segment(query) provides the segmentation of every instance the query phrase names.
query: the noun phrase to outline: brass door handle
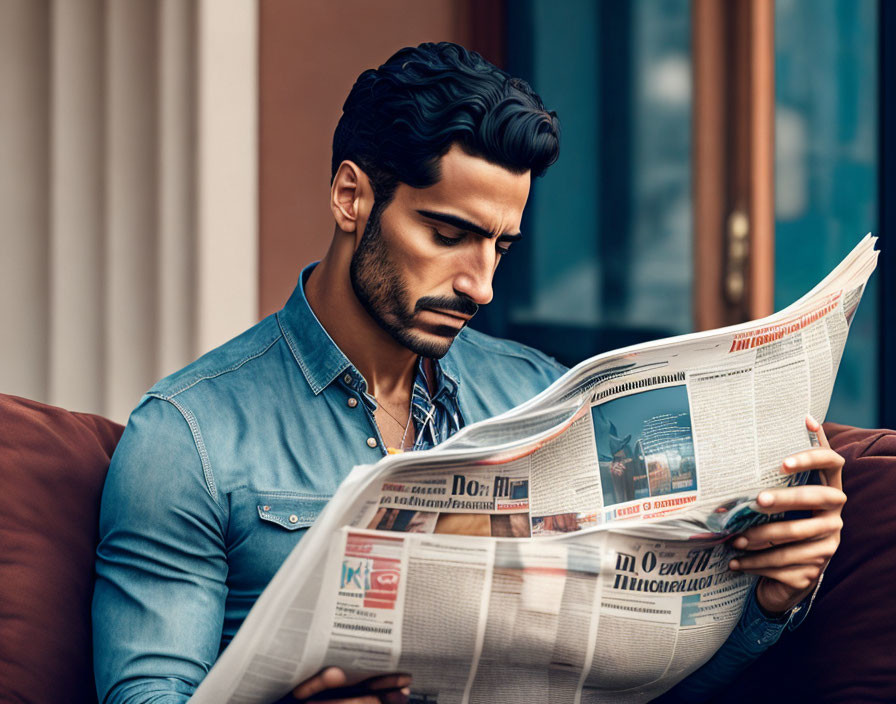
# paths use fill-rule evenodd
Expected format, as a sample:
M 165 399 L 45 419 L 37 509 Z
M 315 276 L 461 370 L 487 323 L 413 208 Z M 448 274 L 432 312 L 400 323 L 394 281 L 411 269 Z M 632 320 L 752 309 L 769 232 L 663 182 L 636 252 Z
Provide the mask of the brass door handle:
M 726 298 L 730 304 L 738 306 L 742 305 L 746 292 L 747 269 L 749 258 L 749 220 L 747 214 L 741 210 L 735 210 L 729 215 L 727 223 L 727 250 L 724 285 Z

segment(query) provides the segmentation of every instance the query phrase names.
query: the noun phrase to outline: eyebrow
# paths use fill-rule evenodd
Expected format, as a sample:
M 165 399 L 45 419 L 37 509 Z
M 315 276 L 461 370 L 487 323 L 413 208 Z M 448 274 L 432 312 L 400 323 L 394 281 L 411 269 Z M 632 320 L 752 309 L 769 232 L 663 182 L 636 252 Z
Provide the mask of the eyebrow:
M 482 227 L 462 217 L 446 213 L 442 213 L 425 210 L 417 210 L 416 212 L 421 216 L 444 223 L 462 230 L 474 233 L 488 239 L 492 239 L 495 237 L 493 233 Z M 500 235 L 497 239 L 505 241 L 514 241 L 522 238 L 522 234 L 518 232 L 517 233 L 505 234 Z

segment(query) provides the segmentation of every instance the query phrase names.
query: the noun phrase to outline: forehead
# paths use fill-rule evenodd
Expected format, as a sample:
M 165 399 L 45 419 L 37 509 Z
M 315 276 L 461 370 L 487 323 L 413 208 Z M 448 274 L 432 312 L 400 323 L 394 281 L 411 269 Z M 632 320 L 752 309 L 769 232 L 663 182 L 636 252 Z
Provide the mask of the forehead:
M 451 213 L 465 218 L 495 233 L 518 231 L 530 188 L 530 173 L 515 174 L 480 157 L 469 155 L 455 144 L 440 160 L 441 177 L 438 183 L 427 188 L 417 189 L 401 184 L 396 191 L 396 200 L 401 198 L 410 208 Z

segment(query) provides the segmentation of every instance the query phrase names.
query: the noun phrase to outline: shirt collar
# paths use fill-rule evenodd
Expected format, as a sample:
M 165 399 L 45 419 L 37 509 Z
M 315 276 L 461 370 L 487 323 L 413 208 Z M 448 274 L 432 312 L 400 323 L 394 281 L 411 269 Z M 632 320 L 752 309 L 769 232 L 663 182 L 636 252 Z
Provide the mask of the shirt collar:
M 456 369 L 447 355 L 440 360 L 432 360 L 432 367 L 434 374 L 433 385 L 434 392 L 428 396 L 434 401 L 438 400 L 444 393 L 453 398 L 456 396 L 459 383 L 456 377 Z M 421 359 L 418 363 L 418 379 L 425 379 L 424 367 Z M 427 394 L 429 390 L 427 387 Z
M 276 314 L 282 333 L 296 361 L 303 373 L 313 393 L 317 395 L 341 374 L 349 374 L 356 383 L 363 383 L 361 376 L 325 330 L 310 307 L 304 292 L 304 285 L 317 263 L 313 263 L 304 268 L 300 275 L 298 283 L 283 309 Z
M 318 394 L 341 375 L 346 376 L 346 383 L 361 392 L 366 392 L 366 383 L 361 375 L 324 329 L 309 305 L 304 290 L 304 285 L 317 263 L 312 263 L 302 270 L 298 283 L 283 309 L 277 313 L 277 318 L 284 337 L 296 361 L 314 394 Z M 437 398 L 442 392 L 452 396 L 456 395 L 459 384 L 456 366 L 449 358 L 451 353 L 440 361 L 433 360 L 435 379 L 433 399 Z

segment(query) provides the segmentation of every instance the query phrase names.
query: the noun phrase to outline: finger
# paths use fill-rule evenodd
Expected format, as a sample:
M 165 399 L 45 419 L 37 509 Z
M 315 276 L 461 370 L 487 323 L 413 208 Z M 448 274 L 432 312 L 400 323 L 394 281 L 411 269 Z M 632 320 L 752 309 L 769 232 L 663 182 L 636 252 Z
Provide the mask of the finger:
M 846 496 L 838 487 L 819 485 L 803 485 L 803 486 L 766 489 L 759 493 L 756 500 L 759 512 L 767 514 L 772 514 L 790 511 L 823 511 L 840 509 L 846 503 Z
M 388 690 L 405 688 L 411 684 L 412 679 L 410 675 L 403 673 L 394 673 L 394 674 L 372 677 L 359 682 L 357 686 L 367 688 L 372 692 L 376 692 L 382 690 Z
M 385 689 L 381 688 L 374 691 L 369 691 L 368 684 L 372 680 L 366 680 L 350 686 L 326 689 L 309 698 L 300 700 L 307 703 L 316 702 L 327 702 L 327 704 L 406 704 L 410 691 L 409 687 Z M 381 678 L 372 678 L 373 681 L 377 681 Z M 406 676 L 404 680 L 410 680 Z
M 815 433 L 821 447 L 829 448 L 830 446 L 828 439 L 826 438 L 826 434 L 821 423 L 820 423 L 811 415 L 806 415 L 806 426 L 811 432 Z
M 815 585 L 823 571 L 823 567 L 815 565 L 798 565 L 787 567 L 771 567 L 751 569 L 740 569 L 736 571 L 766 577 L 772 580 L 779 582 L 795 592 L 809 589 Z
M 843 526 L 843 521 L 839 511 L 826 511 L 810 518 L 776 522 L 750 528 L 741 535 L 732 540 L 731 546 L 739 550 L 759 550 L 801 541 L 817 540 L 840 532 Z
M 293 696 L 298 699 L 306 699 L 325 690 L 345 686 L 348 680 L 345 674 L 341 669 L 334 667 L 328 667 L 321 671 L 316 675 L 301 683 L 293 690 Z
M 845 463 L 845 458 L 841 457 L 841 461 L 839 466 L 833 469 L 821 470 L 821 476 L 824 483 L 842 490 L 842 469 Z M 815 420 L 812 416 L 807 416 L 807 426 L 811 431 L 815 432 L 820 444 L 824 448 L 831 448 L 822 425 Z
M 384 704 L 407 704 L 408 698 L 410 694 L 410 690 L 407 686 L 399 690 L 390 692 L 387 694 L 380 696 L 380 701 Z
M 827 564 L 836 551 L 840 542 L 837 534 L 818 540 L 788 544 L 782 547 L 775 547 L 760 551 L 745 554 L 731 560 L 729 564 L 732 569 L 739 570 L 785 567 L 789 567 L 802 565 L 823 566 Z
M 790 474 L 816 469 L 823 470 L 837 470 L 841 469 L 845 461 L 842 456 L 829 448 L 816 447 L 788 456 L 782 463 L 782 472 Z

